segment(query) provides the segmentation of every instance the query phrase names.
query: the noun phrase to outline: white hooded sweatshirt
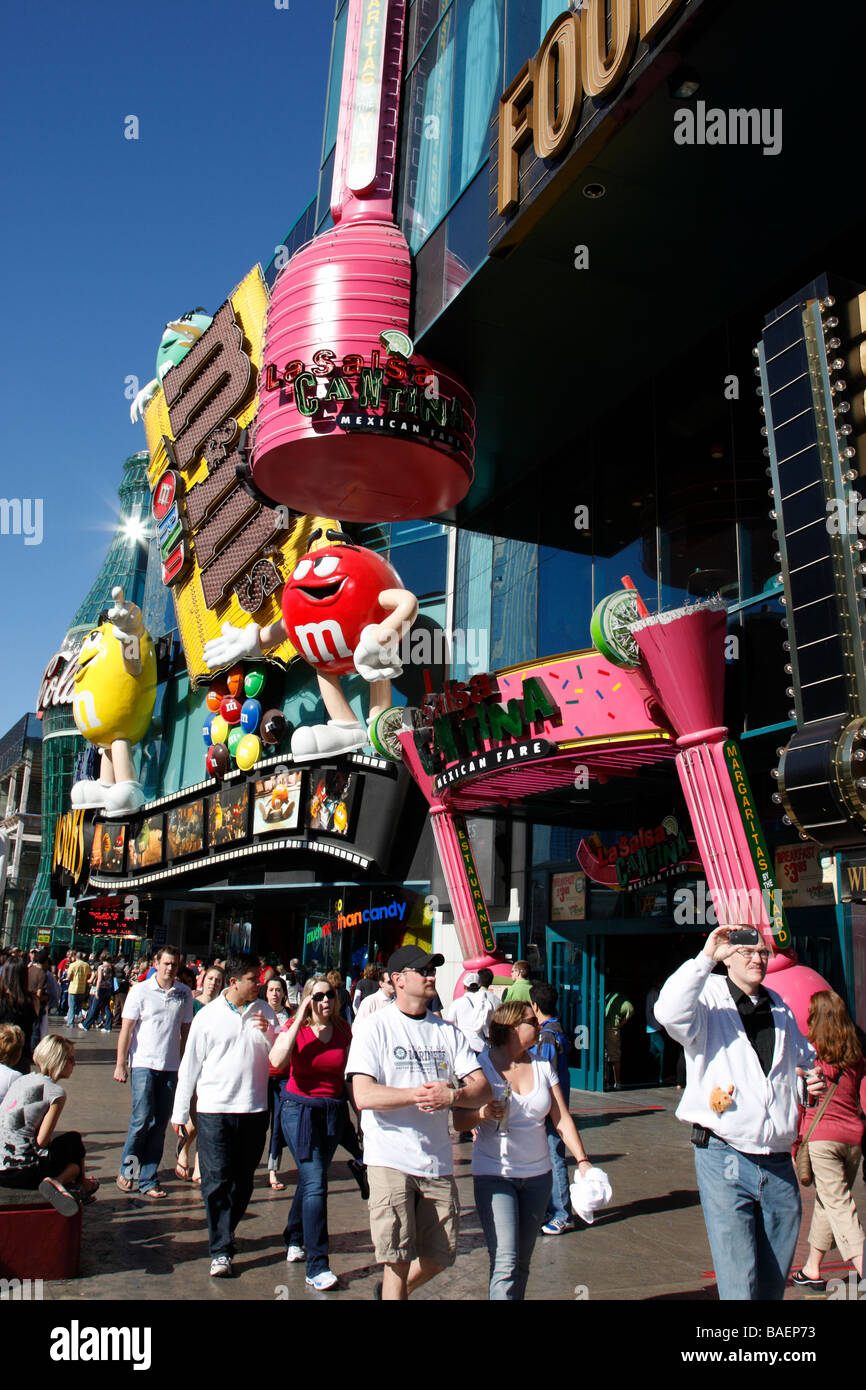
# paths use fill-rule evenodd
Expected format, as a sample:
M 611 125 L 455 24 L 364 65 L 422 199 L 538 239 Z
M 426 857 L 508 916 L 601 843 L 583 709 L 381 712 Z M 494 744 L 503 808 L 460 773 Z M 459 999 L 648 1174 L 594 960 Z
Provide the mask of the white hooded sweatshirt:
M 687 1084 L 676 1114 L 681 1120 L 708 1128 L 733 1147 L 746 1153 L 764 1154 L 790 1150 L 798 1131 L 798 1066 L 807 1069 L 814 1064 L 814 1053 L 800 1032 L 792 1011 L 778 995 L 768 989 L 775 1026 L 775 1045 L 769 1074 L 764 1076 L 758 1056 L 748 1038 L 726 977 L 712 974 L 714 963 L 703 951 L 696 958 L 685 962 L 665 983 L 653 1010 L 656 1018 L 672 1038 L 684 1046 L 687 1062 Z M 721 1115 L 710 1107 L 710 1093 L 717 1087 L 726 1092 L 733 1085 L 732 1105 Z

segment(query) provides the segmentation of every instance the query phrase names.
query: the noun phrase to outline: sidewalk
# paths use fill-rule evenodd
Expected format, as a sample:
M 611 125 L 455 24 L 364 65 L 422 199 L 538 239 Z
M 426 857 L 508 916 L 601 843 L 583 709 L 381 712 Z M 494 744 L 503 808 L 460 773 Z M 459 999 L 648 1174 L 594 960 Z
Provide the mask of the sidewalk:
M 252 1202 L 238 1232 L 237 1278 L 221 1281 L 210 1279 L 205 1220 L 198 1189 L 174 1177 L 174 1134 L 168 1131 L 161 1177 L 170 1199 L 160 1205 L 122 1194 L 113 1184 L 130 1114 L 130 1089 L 113 1081 L 117 1035 L 74 1032 L 78 1065 L 70 1082 L 62 1127 L 82 1131 L 88 1154 L 88 1171 L 103 1182 L 96 1201 L 85 1209 L 80 1279 L 46 1284 L 45 1299 L 85 1301 L 97 1300 L 370 1300 L 377 1280 L 365 1208 L 340 1149 L 331 1169 L 328 1204 L 332 1268 L 345 1286 L 338 1294 L 319 1294 L 304 1285 L 304 1265 L 285 1265 L 282 1233 L 295 1180 L 290 1154 L 284 1157 L 286 1193 L 272 1193 L 264 1165 L 258 1171 Z M 714 1277 L 697 1194 L 688 1129 L 674 1118 L 679 1096 L 673 1088 L 605 1093 L 572 1092 L 571 1108 L 591 1158 L 609 1173 L 615 1203 L 597 1217 L 595 1224 L 556 1238 L 538 1238 L 527 1295 L 528 1300 L 716 1300 Z M 488 1259 L 481 1229 L 473 1204 L 469 1146 L 457 1146 L 454 1154 L 463 1215 L 457 1263 L 412 1299 L 461 1301 L 486 1299 Z M 804 1220 L 795 1268 L 802 1263 L 813 1194 L 804 1192 Z M 827 1275 L 845 1277 L 848 1267 L 832 1252 L 825 1267 Z M 858 1178 L 856 1191 L 861 1217 L 866 1225 L 866 1189 Z M 824 1296 L 789 1289 L 786 1298 L 824 1300 Z M 52 1018 L 49 1031 L 63 1032 Z

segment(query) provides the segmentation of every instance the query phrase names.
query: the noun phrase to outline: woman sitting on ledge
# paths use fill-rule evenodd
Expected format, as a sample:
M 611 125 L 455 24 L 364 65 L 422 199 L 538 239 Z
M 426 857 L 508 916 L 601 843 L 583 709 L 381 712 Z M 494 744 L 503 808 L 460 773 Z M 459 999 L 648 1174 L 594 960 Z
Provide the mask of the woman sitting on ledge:
M 0 1105 L 0 1188 L 38 1190 L 62 1215 L 71 1216 L 78 1212 L 79 1203 L 91 1201 L 100 1183 L 85 1176 L 85 1152 L 80 1133 L 70 1132 L 54 1137 L 55 1128 L 66 1101 L 66 1093 L 59 1082 L 70 1077 L 75 1065 L 74 1044 L 58 1035 L 49 1035 L 40 1042 L 33 1053 L 34 1072 L 13 1082 Z

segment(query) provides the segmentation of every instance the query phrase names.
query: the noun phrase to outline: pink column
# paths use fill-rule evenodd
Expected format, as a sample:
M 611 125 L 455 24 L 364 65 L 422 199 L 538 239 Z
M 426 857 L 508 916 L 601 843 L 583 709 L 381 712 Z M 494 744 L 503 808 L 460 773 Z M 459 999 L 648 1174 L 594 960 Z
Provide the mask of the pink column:
M 410 730 L 400 734 L 404 760 L 429 804 L 433 834 L 447 887 L 465 970 L 479 969 L 483 966 L 494 967 L 504 959 L 496 945 L 487 914 L 487 909 L 462 815 L 453 812 L 431 792 L 431 777 L 424 771 Z
M 719 924 L 756 926 L 772 949 L 770 985 L 792 1008 L 804 1032 L 809 999 L 816 990 L 830 987 L 813 971 L 797 964 L 781 908 L 781 899 L 737 745 L 728 739 L 723 723 L 725 606 L 720 600 L 646 618 L 632 627 L 642 658 L 642 670 L 653 685 L 678 737 L 677 767 Z

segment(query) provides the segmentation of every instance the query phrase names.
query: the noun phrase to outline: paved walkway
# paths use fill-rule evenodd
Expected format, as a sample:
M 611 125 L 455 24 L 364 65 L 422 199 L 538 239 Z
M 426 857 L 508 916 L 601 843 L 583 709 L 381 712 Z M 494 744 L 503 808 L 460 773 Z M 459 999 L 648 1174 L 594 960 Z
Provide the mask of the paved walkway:
M 85 1135 L 89 1171 L 103 1182 L 96 1202 L 85 1209 L 80 1279 L 47 1284 L 47 1300 L 214 1300 L 333 1299 L 306 1288 L 303 1265 L 285 1265 L 281 1235 L 295 1178 L 290 1156 L 285 1157 L 287 1192 L 271 1193 L 265 1168 L 260 1168 L 250 1208 L 238 1231 L 237 1279 L 210 1280 L 205 1220 L 198 1189 L 174 1178 L 174 1135 L 169 1129 L 161 1178 L 170 1198 L 161 1205 L 121 1194 L 113 1184 L 130 1113 L 130 1089 L 112 1081 L 117 1034 L 75 1032 L 78 1066 L 69 1084 L 64 1123 Z M 716 1300 L 714 1276 L 697 1194 L 688 1131 L 674 1116 L 679 1093 L 665 1089 L 596 1094 L 572 1091 L 571 1107 L 591 1158 L 609 1173 L 615 1201 L 593 1224 L 559 1237 L 538 1239 L 527 1295 L 528 1300 Z M 332 1269 L 342 1278 L 341 1300 L 372 1300 L 376 1276 L 365 1208 L 340 1149 L 331 1170 L 329 1209 Z M 463 1215 L 457 1264 L 415 1295 L 415 1300 L 477 1300 L 486 1298 L 487 1253 L 472 1197 L 469 1146 L 454 1147 Z M 828 1275 L 848 1272 L 834 1252 L 827 1263 Z M 858 1180 L 858 1203 L 866 1225 L 866 1187 Z M 807 1191 L 804 1202 L 804 1236 L 813 1198 Z M 787 1298 L 824 1298 L 789 1289 Z

